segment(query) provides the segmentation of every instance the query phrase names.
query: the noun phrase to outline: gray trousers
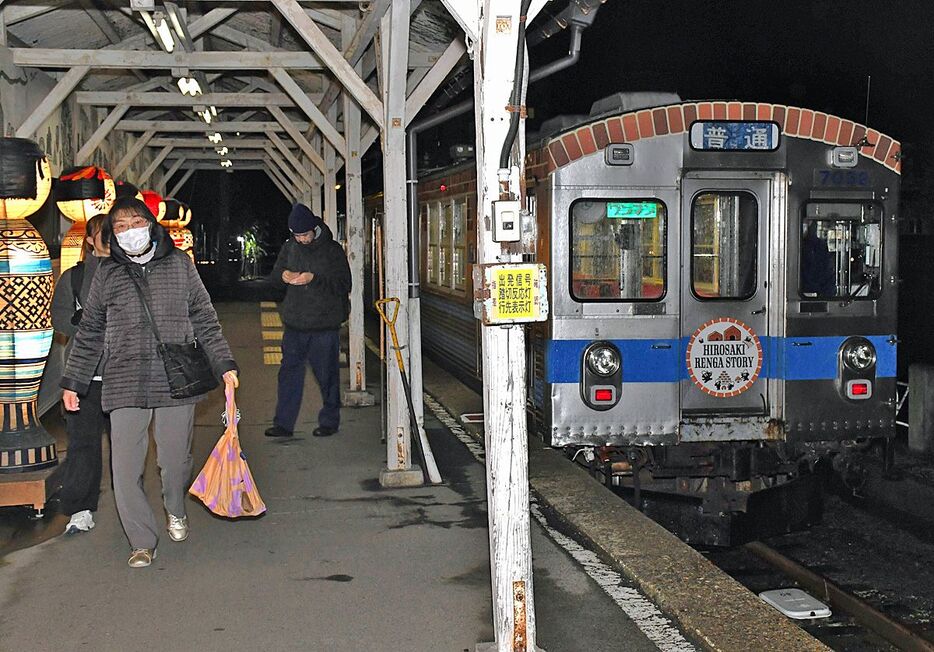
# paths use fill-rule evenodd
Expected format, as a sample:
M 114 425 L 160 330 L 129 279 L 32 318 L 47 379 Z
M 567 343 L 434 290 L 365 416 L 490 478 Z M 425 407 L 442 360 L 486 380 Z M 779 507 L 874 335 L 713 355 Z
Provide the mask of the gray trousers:
M 154 432 L 157 454 L 157 462 L 161 472 L 164 504 L 168 513 L 180 517 L 186 516 L 185 499 L 193 464 L 191 452 L 195 404 L 173 407 L 163 407 L 151 409 L 135 408 L 121 408 L 111 411 L 111 452 L 115 499 L 119 517 L 132 548 L 155 548 L 163 528 L 158 525 L 143 488 L 143 476 L 149 441 L 148 432 L 151 421 L 155 423 Z

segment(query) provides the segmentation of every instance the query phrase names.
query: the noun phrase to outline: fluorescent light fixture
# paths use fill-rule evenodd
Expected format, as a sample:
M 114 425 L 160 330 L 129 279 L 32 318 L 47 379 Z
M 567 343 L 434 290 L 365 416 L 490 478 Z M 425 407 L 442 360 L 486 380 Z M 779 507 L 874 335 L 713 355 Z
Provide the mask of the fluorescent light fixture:
M 222 135 L 218 132 L 213 133 L 215 134 L 208 135 L 208 140 L 215 144 L 221 143 L 222 139 Z
M 180 39 L 184 39 L 185 35 L 176 12 L 170 10 L 168 12 L 173 28 L 178 35 Z
M 219 148 L 217 148 L 216 151 L 219 155 L 224 156 L 228 153 L 228 149 L 226 146 Z
M 225 159 L 220 162 L 221 167 L 228 168 L 232 167 L 232 163 L 229 159 Z
M 175 44 L 171 29 L 164 17 L 161 17 L 158 23 L 156 23 L 156 33 L 163 48 L 169 53 L 173 52 Z
M 212 115 L 216 117 L 217 115 L 217 111 L 216 107 L 212 105 L 211 107 L 210 105 L 210 111 Z
M 189 95 L 193 97 L 202 94 L 202 90 L 198 81 L 193 77 L 187 78 L 182 76 L 178 81 L 179 88 L 183 95 Z

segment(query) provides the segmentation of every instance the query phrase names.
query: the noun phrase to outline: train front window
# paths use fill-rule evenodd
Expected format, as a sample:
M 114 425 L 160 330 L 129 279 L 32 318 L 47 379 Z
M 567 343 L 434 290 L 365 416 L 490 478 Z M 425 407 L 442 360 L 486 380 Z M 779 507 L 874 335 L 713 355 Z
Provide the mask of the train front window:
M 702 299 L 748 299 L 755 293 L 758 249 L 758 202 L 752 193 L 738 191 L 712 191 L 699 194 L 692 203 L 692 288 L 695 295 Z
M 881 211 L 877 205 L 870 203 L 842 202 L 813 202 L 807 204 L 801 227 L 800 292 L 803 297 L 842 299 L 877 298 L 881 290 L 882 241 Z
M 664 296 L 666 288 L 666 243 L 667 209 L 661 201 L 654 199 L 616 199 L 610 200 L 578 200 L 571 206 L 571 292 L 575 299 L 585 301 L 614 300 L 620 301 L 659 300 Z

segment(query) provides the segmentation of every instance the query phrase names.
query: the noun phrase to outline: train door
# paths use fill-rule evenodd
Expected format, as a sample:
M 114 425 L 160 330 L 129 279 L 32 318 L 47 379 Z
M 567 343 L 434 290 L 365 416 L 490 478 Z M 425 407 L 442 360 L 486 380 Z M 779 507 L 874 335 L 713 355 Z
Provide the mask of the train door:
M 766 348 L 769 342 L 770 278 L 770 217 L 773 180 L 767 175 L 718 175 L 714 173 L 691 173 L 682 179 L 682 237 L 681 336 L 685 354 L 685 375 L 681 382 L 681 440 L 707 441 L 730 439 L 764 438 L 770 409 Z

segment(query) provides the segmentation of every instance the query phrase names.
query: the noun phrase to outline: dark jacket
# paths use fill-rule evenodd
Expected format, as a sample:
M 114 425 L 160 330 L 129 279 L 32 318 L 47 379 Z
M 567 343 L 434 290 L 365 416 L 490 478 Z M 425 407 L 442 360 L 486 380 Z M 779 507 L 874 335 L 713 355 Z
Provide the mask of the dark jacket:
M 92 281 L 100 264 L 101 260 L 92 254 L 86 254 L 84 262 L 80 264 L 83 270 L 81 285 L 78 289 L 77 306 L 75 299 L 72 278 L 78 268 L 72 267 L 63 272 L 55 286 L 51 307 L 51 317 L 54 330 L 70 338 L 63 354 L 66 361 L 73 345 L 73 339 L 78 330 L 76 313 L 79 305 L 82 309 L 86 303 Z
M 334 240 L 329 228 L 322 223 L 314 240 L 309 245 L 302 245 L 292 237 L 282 246 L 271 276 L 272 282 L 287 289 L 280 307 L 281 321 L 289 328 L 301 331 L 338 330 L 349 314 L 349 293 L 351 289 L 351 275 L 348 262 L 342 246 Z M 282 281 L 282 273 L 286 270 L 297 272 L 312 272 L 315 276 L 309 284 L 301 286 L 287 284 Z
M 158 354 L 155 339 L 130 273 L 137 277 L 148 296 L 151 310 L 164 342 L 190 342 L 195 337 L 202 343 L 218 378 L 227 371 L 237 368 L 208 295 L 189 257 L 176 248 L 164 228 L 152 221 L 153 234 L 156 250 L 154 258 L 144 265 L 133 263 L 113 238 L 110 258 L 103 261 L 94 277 L 71 353 L 68 358 L 61 386 L 82 394 L 86 391 L 99 361 L 103 380 L 102 408 L 106 411 L 127 407 L 153 408 L 195 403 L 202 397 L 175 399 L 171 397 L 163 362 Z

